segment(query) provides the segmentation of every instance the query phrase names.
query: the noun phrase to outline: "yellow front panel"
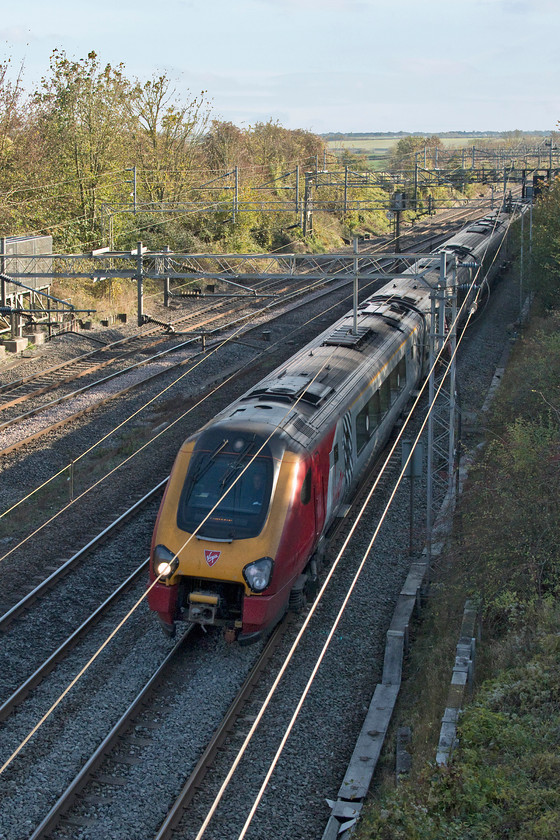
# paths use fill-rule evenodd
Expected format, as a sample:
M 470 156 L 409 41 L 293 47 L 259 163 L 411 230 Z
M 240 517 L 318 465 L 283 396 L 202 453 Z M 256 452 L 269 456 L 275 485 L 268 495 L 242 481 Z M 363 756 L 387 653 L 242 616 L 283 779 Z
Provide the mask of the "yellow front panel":
M 286 515 L 293 497 L 297 474 L 298 458 L 292 453 L 286 452 L 283 457 L 264 528 L 257 537 L 235 540 L 230 543 L 197 538 L 177 528 L 177 511 L 189 463 L 194 447 L 194 442 L 188 442 L 179 452 L 171 474 L 164 507 L 161 513 L 156 533 L 155 544 L 162 544 L 179 557 L 179 566 L 170 583 L 176 583 L 179 576 L 197 577 L 243 583 L 248 595 L 250 591 L 244 581 L 242 570 L 247 564 L 265 556 L 274 559 L 282 533 Z M 221 553 L 212 566 L 206 559 L 205 550 Z M 204 524 L 199 531 L 204 532 Z

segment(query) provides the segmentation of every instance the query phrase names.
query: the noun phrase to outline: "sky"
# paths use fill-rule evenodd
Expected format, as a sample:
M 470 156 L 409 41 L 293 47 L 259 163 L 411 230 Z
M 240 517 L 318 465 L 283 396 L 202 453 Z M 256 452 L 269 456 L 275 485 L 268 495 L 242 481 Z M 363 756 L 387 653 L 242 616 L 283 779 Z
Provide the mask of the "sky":
M 49 57 L 55 48 L 78 60 L 94 50 L 103 65 L 124 63 L 126 77 L 143 81 L 163 72 L 172 79 L 181 100 L 205 90 L 214 119 L 230 121 L 241 127 L 272 119 L 291 129 L 300 128 L 318 133 L 404 131 L 426 133 L 455 130 L 466 131 L 555 130 L 560 117 L 560 5 L 558 0 L 291 0 L 77 0 L 0 0 L 0 62 L 10 61 L 12 76 L 22 65 L 25 90 L 34 91 L 49 70 Z

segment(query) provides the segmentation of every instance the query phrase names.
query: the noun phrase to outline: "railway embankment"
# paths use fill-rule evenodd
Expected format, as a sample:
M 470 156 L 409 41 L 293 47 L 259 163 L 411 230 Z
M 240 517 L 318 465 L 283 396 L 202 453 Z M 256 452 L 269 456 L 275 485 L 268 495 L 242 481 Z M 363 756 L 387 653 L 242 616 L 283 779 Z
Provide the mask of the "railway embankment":
M 534 314 L 514 348 L 491 409 L 476 430 L 485 445 L 480 445 L 456 511 L 452 536 L 445 551 L 433 569 L 429 598 L 422 612 L 422 622 L 411 629 L 413 638 L 405 664 L 401 692 L 379 767 L 376 788 L 356 834 L 359 840 L 377 840 L 504 837 L 542 839 L 560 836 L 560 608 L 558 600 L 560 584 L 560 314 Z M 466 698 L 458 722 L 457 743 L 447 764 L 435 763 L 466 599 L 476 599 L 480 604 L 482 624 L 472 699 Z M 395 778 L 395 748 L 401 728 L 410 726 L 410 773 Z

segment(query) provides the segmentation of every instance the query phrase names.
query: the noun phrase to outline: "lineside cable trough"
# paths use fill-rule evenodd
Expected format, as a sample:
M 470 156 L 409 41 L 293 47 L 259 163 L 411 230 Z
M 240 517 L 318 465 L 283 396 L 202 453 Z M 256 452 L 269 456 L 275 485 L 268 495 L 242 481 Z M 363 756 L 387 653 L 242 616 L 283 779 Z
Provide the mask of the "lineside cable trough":
M 476 641 L 480 641 L 480 604 L 473 600 L 467 600 L 464 609 L 460 638 L 456 648 L 456 657 L 447 702 L 442 721 L 436 757 L 436 763 L 441 766 L 447 765 L 458 742 L 457 737 L 457 724 L 466 698 L 471 699 L 474 676 Z

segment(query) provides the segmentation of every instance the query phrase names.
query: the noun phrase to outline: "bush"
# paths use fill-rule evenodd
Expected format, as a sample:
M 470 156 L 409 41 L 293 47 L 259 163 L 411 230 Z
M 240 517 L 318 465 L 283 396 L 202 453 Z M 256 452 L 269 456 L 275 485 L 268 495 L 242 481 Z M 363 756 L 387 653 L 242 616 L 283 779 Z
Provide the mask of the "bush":
M 405 783 L 382 803 L 382 807 L 363 821 L 359 834 L 360 840 L 451 840 L 455 838 L 479 840 L 506 838 L 510 840 L 546 840 L 560 836 L 560 758 L 557 753 L 560 736 L 560 673 L 558 651 L 547 652 L 548 634 L 541 637 L 535 657 L 522 665 L 509 669 L 483 685 L 474 704 L 464 712 L 459 729 L 460 749 L 453 764 L 447 767 L 428 766 L 414 783 Z M 560 622 L 560 611 L 555 606 L 555 621 Z

